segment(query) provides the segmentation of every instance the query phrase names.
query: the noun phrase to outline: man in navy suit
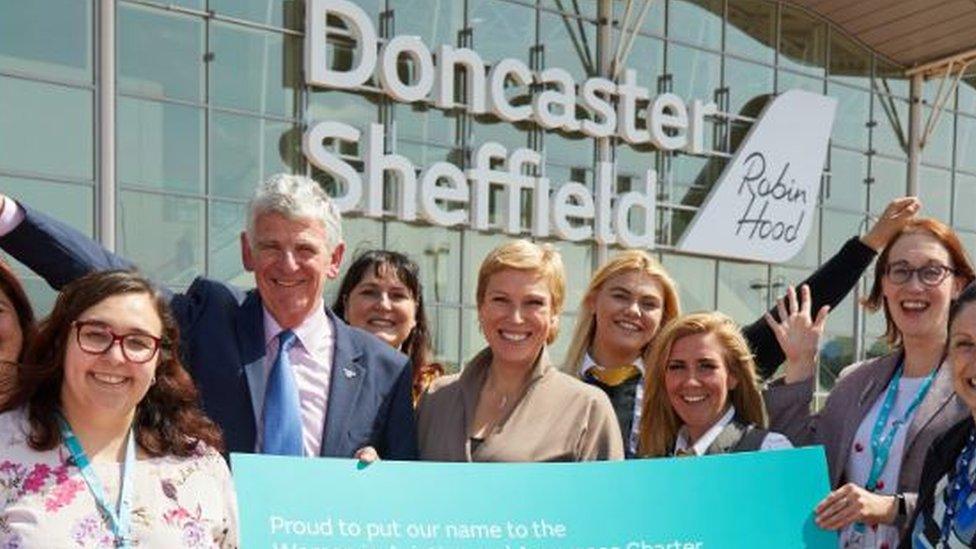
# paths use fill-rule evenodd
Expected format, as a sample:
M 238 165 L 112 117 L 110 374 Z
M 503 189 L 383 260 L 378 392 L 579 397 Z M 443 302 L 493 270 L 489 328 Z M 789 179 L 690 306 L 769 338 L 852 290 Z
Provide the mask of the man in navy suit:
M 250 202 L 247 229 L 240 235 L 244 267 L 254 273 L 257 288 L 246 292 L 219 281 L 198 277 L 185 293 L 171 295 L 171 306 L 180 326 L 182 352 L 201 393 L 204 410 L 223 430 L 228 451 L 353 458 L 366 448 L 387 459 L 416 459 L 416 435 L 411 399 L 411 368 L 406 357 L 364 331 L 349 327 L 325 306 L 322 294 L 325 282 L 337 276 L 344 251 L 339 212 L 318 184 L 304 176 L 278 174 L 258 186 Z M 131 265 L 68 226 L 3 196 L 0 211 L 0 247 L 48 281 L 56 289 L 91 271 L 132 267 Z

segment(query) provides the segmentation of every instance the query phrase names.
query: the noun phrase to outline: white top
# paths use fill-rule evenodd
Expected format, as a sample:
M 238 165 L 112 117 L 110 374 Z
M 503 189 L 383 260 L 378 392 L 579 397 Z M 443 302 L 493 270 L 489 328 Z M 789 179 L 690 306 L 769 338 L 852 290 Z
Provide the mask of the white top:
M 103 548 L 114 547 L 111 532 L 78 468 L 68 464 L 70 453 L 63 445 L 40 453 L 27 446 L 25 434 L 28 426 L 23 409 L 0 414 L 0 529 L 0 547 L 64 547 Z M 200 455 L 189 457 L 170 456 L 137 460 L 133 472 L 131 532 L 137 547 L 233 548 L 238 546 L 237 508 L 234 489 L 229 470 L 223 458 L 213 449 L 203 448 Z M 110 498 L 117 497 L 122 463 L 98 462 L 92 466 Z
M 855 435 L 844 472 L 845 479 L 862 487 L 866 485 L 870 472 L 873 456 L 871 448 L 871 436 L 887 392 L 886 386 L 861 422 Z M 899 529 L 891 525 L 880 525 L 875 529 L 867 526 L 862 535 L 854 531 L 853 525 L 843 529 L 839 538 L 839 547 L 855 548 L 860 547 L 880 547 L 883 543 L 895 548 L 899 541 Z M 888 460 L 879 479 L 875 492 L 881 494 L 894 494 L 898 488 L 898 480 L 903 456 L 905 437 L 914 416 L 914 410 L 894 436 Z M 925 380 L 925 376 L 909 378 L 901 377 L 895 401 L 885 427 L 886 431 L 895 420 L 902 417 Z
M 643 378 L 645 371 L 645 367 L 642 360 L 639 356 L 632 364 L 640 371 L 640 378 L 636 387 L 632 427 L 627 442 L 629 453 L 636 456 L 639 442 L 640 421 L 642 414 L 642 404 L 644 392 L 644 387 Z M 579 377 L 585 377 L 585 374 L 591 369 L 599 366 L 587 352 L 584 356 L 579 373 Z
M 705 455 L 708 448 L 716 439 L 722 431 L 733 419 L 735 415 L 735 407 L 730 405 L 725 414 L 702 435 L 690 448 L 696 456 Z M 760 451 L 788 449 L 793 447 L 789 440 L 781 433 L 769 432 L 764 438 L 760 447 Z M 673 455 L 680 451 L 689 450 L 689 442 L 685 426 L 682 426 L 679 430 L 676 441 Z
M 0 237 L 4 236 L 17 227 L 23 220 L 25 215 L 22 209 L 14 200 L 4 195 L 2 202 L 2 211 L 0 211 Z

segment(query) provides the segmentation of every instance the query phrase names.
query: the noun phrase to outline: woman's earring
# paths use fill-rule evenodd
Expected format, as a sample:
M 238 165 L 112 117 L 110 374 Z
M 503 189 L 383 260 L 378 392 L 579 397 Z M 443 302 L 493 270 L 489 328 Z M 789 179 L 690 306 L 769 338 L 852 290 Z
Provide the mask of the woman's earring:
M 157 376 L 153 375 L 150 382 L 150 386 L 151 386 L 155 385 L 156 381 L 156 377 Z

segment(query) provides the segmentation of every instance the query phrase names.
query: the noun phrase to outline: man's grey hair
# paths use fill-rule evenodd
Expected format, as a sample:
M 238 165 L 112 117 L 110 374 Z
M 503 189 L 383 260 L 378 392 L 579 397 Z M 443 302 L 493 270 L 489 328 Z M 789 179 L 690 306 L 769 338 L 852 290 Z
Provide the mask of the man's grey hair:
M 326 234 L 326 244 L 331 252 L 342 240 L 341 216 L 335 204 L 318 183 L 306 176 L 279 173 L 271 176 L 256 187 L 248 205 L 248 216 L 246 230 L 251 247 L 255 244 L 255 224 L 258 216 L 268 213 L 277 213 L 289 219 L 313 219 L 322 223 Z

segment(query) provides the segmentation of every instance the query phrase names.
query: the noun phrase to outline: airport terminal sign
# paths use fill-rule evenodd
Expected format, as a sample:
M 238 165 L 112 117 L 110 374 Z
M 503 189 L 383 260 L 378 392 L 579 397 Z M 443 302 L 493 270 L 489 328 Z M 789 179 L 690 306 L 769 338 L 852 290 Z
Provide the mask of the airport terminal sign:
M 679 459 L 634 460 L 623 462 L 540 464 L 496 464 L 379 462 L 362 468 L 355 460 L 291 458 L 245 454 L 232 455 L 232 466 L 239 504 L 242 548 L 286 549 L 472 549 L 694 549 L 764 547 L 836 547 L 836 535 L 815 527 L 812 508 L 829 491 L 823 449 L 815 448 Z
M 595 138 L 614 138 L 622 142 L 697 155 L 705 155 L 706 120 L 719 114 L 717 104 L 696 99 L 688 101 L 670 92 L 653 95 L 635 70 L 625 68 L 618 82 L 597 76 L 577 82 L 567 70 L 556 66 L 534 71 L 520 59 L 506 58 L 487 64 L 473 49 L 440 44 L 434 52 L 417 36 L 396 36 L 380 41 L 370 16 L 350 0 L 306 0 L 305 78 L 308 86 L 358 90 L 371 79 L 381 92 L 400 103 L 424 102 L 436 108 L 491 116 L 510 123 L 531 123 L 542 129 Z M 635 188 L 617 194 L 615 164 L 605 161 L 597 162 L 592 188 L 577 182 L 552 183 L 545 175 L 545 160 L 540 153 L 524 147 L 510 151 L 494 141 L 476 147 L 471 168 L 462 170 L 450 162 L 437 162 L 419 170 L 407 157 L 386 151 L 385 143 L 397 141 L 379 123 L 360 128 L 334 120 L 310 120 L 303 138 L 303 151 L 310 163 L 334 177 L 342 185 L 336 200 L 342 212 L 357 211 L 371 217 L 383 218 L 386 186 L 395 181 L 396 217 L 405 221 L 424 220 L 433 224 L 575 241 L 587 240 L 650 249 L 655 245 L 657 173 L 648 168 Z M 770 261 L 787 260 L 801 250 L 811 225 L 836 101 L 816 94 L 793 90 L 789 108 L 771 108 L 787 94 L 774 99 L 729 164 L 746 168 L 727 169 L 710 193 L 722 200 L 709 200 L 696 216 L 696 225 L 718 231 L 704 239 L 686 237 L 679 248 L 689 252 Z M 758 178 L 774 178 L 773 170 L 779 170 L 806 200 L 780 201 L 756 200 L 744 207 L 726 208 L 733 189 L 740 202 L 749 199 L 742 189 L 759 189 Z M 354 43 L 351 66 L 339 69 L 331 64 L 329 33 L 343 36 Z M 334 143 L 357 143 L 362 151 L 362 173 L 335 151 Z M 531 226 L 523 228 L 523 198 L 531 196 Z M 411 75 L 405 79 L 397 64 L 404 58 L 411 60 Z M 498 205 L 488 208 L 493 189 L 503 191 Z M 465 97 L 458 104 L 455 87 L 463 77 Z M 331 16 L 343 21 L 344 32 L 326 24 Z M 724 229 L 736 214 L 740 221 L 733 232 Z M 741 154 L 745 150 L 763 153 L 762 164 L 756 156 Z M 491 209 L 499 213 L 495 220 L 488 219 Z

